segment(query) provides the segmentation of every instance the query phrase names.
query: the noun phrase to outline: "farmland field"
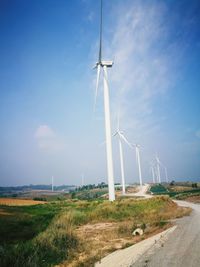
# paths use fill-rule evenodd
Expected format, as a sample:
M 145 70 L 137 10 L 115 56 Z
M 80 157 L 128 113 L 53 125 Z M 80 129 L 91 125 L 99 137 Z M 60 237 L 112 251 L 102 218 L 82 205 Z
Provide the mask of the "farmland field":
M 152 193 L 155 195 L 167 195 L 174 198 L 182 200 L 186 199 L 189 196 L 198 195 L 196 196 L 200 195 L 200 189 L 198 186 L 194 188 L 191 187 L 193 186 L 179 186 L 179 185 L 174 186 L 174 185 L 172 186 L 160 184 L 156 184 L 151 186 L 150 191 Z
M 24 206 L 29 205 L 27 206 L 34 205 L 42 204 L 46 203 L 44 201 L 28 200 L 24 199 L 8 198 L 0 198 L 0 205 L 16 206 Z

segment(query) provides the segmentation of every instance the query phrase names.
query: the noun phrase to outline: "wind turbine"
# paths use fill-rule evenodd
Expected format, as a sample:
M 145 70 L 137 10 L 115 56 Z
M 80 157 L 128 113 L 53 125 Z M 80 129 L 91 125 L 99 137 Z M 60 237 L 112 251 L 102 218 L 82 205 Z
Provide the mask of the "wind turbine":
M 122 145 L 122 141 L 123 137 L 122 138 L 123 133 L 120 131 L 119 122 L 119 116 L 118 119 L 118 127 L 116 133 L 112 136 L 118 136 L 119 145 L 120 159 L 121 172 L 122 186 L 122 193 L 124 196 L 125 192 L 125 182 L 124 167 L 123 151 Z
M 166 182 L 168 183 L 168 178 L 167 169 L 165 165 L 158 159 L 160 166 L 162 166 L 164 169 Z
M 168 177 L 167 169 L 164 165 L 165 174 L 166 182 L 168 183 L 169 182 Z
M 52 193 L 54 190 L 54 177 L 52 175 Z
M 99 52 L 98 63 L 97 61 L 95 67 L 97 70 L 96 90 L 95 95 L 95 102 L 94 104 L 96 105 L 99 83 L 101 67 L 103 71 L 104 96 L 104 103 L 105 123 L 106 147 L 107 161 L 108 182 L 109 198 L 110 201 L 114 201 L 115 199 L 114 179 L 113 168 L 112 146 L 111 129 L 110 112 L 109 91 L 108 79 L 107 68 L 111 68 L 113 64 L 113 61 L 108 61 L 102 60 L 102 21 L 103 9 L 102 0 L 101 1 L 101 6 L 100 27 L 100 37 L 99 48 Z
M 134 144 L 136 151 L 136 158 L 138 165 L 138 169 L 140 182 L 140 186 L 142 186 L 142 181 L 141 166 L 140 156 L 140 152 L 139 148 L 140 150 L 140 145 L 136 144 Z
M 155 175 L 154 168 L 153 164 L 150 164 L 150 168 L 152 175 L 154 185 L 155 183 Z
M 141 168 L 140 153 L 140 145 L 138 144 L 131 144 L 124 135 L 123 132 L 120 132 L 120 134 L 122 138 L 127 144 L 131 149 L 135 148 L 136 154 L 136 161 L 138 166 L 138 170 L 139 176 L 140 186 L 142 186 L 142 179 Z
M 161 183 L 160 169 L 160 161 L 157 155 L 156 155 L 155 159 L 156 161 L 157 175 L 158 184 L 159 183 Z

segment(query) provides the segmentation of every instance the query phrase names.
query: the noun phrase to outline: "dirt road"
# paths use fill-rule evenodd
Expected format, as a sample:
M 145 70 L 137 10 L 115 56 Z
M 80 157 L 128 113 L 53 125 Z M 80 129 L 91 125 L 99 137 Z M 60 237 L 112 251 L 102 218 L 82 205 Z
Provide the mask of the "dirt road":
M 137 193 L 127 193 L 126 196 L 138 197 L 145 198 L 150 198 L 153 196 L 149 194 L 149 195 L 145 193 L 148 191 L 148 190 L 150 186 L 149 184 L 145 184 L 145 185 L 140 186 L 142 187 L 138 186 L 139 190 Z
M 126 249 L 115 252 L 102 259 L 101 263 L 95 266 L 104 267 L 108 266 L 111 267 L 196 267 L 200 266 L 200 205 L 187 202 L 177 201 L 177 203 L 181 206 L 191 207 L 193 210 L 190 216 L 182 218 L 177 220 L 176 226 L 167 230 L 161 234 L 152 237 Z

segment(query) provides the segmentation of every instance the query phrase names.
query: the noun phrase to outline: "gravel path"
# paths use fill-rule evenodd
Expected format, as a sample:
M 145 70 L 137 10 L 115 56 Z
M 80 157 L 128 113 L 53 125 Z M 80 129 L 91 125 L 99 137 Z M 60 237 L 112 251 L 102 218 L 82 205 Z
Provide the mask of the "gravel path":
M 116 251 L 101 260 L 101 263 L 97 263 L 95 267 L 200 267 L 200 205 L 181 201 L 176 201 L 180 206 L 191 207 L 193 210 L 190 216 L 185 217 L 177 220 L 176 226 L 173 227 L 165 231 L 160 234 L 156 235 L 126 249 Z

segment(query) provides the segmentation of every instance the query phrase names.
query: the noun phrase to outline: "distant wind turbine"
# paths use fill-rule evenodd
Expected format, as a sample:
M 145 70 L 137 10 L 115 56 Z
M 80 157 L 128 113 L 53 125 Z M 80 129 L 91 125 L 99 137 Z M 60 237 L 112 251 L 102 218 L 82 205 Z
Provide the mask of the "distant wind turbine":
M 118 125 L 116 133 L 112 136 L 118 136 L 119 145 L 120 159 L 121 172 L 122 186 L 122 193 L 124 196 L 125 192 L 125 182 L 124 167 L 124 162 L 123 153 L 122 142 L 123 136 L 122 138 L 123 133 L 120 131 L 119 120 L 119 116 L 118 119 Z
M 163 167 L 165 174 L 165 179 L 168 184 L 168 178 L 167 169 L 165 165 L 159 160 L 161 159 L 158 159 L 160 166 Z
M 142 186 L 142 177 L 141 168 L 140 153 L 140 145 L 138 144 L 131 144 L 124 135 L 123 132 L 120 132 L 120 134 L 122 138 L 132 150 L 133 149 L 135 148 L 136 156 L 136 161 L 138 166 L 138 170 L 139 176 L 140 186 Z
M 161 183 L 160 169 L 160 161 L 157 155 L 156 155 L 155 159 L 156 161 L 156 165 L 157 171 L 156 174 L 157 172 L 157 177 L 158 183 Z
M 99 53 L 98 62 L 97 62 L 95 67 L 97 70 L 96 90 L 95 95 L 95 101 L 94 105 L 96 106 L 96 102 L 98 93 L 99 82 L 100 76 L 101 67 L 103 70 L 104 94 L 104 102 L 105 122 L 106 146 L 107 162 L 108 181 L 109 199 L 110 201 L 114 201 L 115 199 L 114 179 L 113 168 L 112 146 L 111 131 L 110 113 L 109 92 L 108 77 L 107 72 L 107 68 L 111 68 L 113 64 L 113 61 L 106 61 L 102 60 L 102 23 L 103 7 L 102 0 L 101 1 L 101 8 L 100 29 L 100 36 L 99 49 Z
M 168 177 L 167 169 L 164 165 L 165 174 L 166 182 L 168 183 L 169 182 Z
M 52 175 L 52 193 L 54 190 L 54 177 Z
M 134 144 L 136 151 L 136 158 L 138 165 L 138 169 L 140 182 L 140 186 L 142 186 L 142 181 L 141 166 L 140 156 L 140 152 L 139 148 L 140 150 L 140 145 L 136 144 Z
M 150 168 L 152 176 L 153 182 L 154 184 L 155 182 L 155 176 L 154 167 L 152 163 L 150 167 Z

